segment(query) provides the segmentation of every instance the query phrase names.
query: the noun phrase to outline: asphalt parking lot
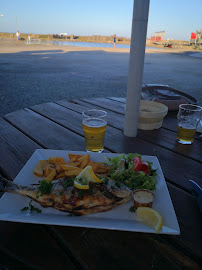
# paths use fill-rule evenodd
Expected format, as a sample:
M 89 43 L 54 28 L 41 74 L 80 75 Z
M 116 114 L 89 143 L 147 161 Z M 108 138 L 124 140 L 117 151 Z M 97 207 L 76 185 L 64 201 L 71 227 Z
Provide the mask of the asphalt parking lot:
M 79 51 L 47 50 L 35 51 L 30 49 L 30 51 L 26 51 L 11 53 L 0 53 L 0 117 L 10 112 L 14 111 L 37 104 L 65 99 L 66 100 L 82 97 L 125 97 L 127 89 L 127 82 L 129 58 L 129 53 L 113 53 L 100 50 L 96 51 Z M 198 99 L 201 106 L 202 104 L 202 58 L 198 57 L 193 57 L 188 53 L 146 53 L 144 69 L 143 83 L 148 83 L 165 84 L 191 95 Z

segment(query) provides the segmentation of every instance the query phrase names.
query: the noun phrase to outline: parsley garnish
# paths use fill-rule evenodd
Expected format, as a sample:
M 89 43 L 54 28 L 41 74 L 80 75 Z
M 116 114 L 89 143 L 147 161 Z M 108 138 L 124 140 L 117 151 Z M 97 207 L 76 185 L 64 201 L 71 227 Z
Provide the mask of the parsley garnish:
M 69 179 L 67 180 L 62 184 L 64 188 L 67 188 L 73 185 L 73 179 Z
M 34 212 L 41 213 L 42 211 L 40 209 L 35 207 L 31 204 L 32 200 L 29 202 L 29 206 L 27 207 L 23 207 L 25 208 L 21 209 L 21 211 L 25 211 L 29 210 L 32 214 Z
M 135 212 L 136 211 L 133 205 L 129 208 L 130 213 L 131 212 Z
M 48 182 L 44 180 L 42 180 L 41 182 L 40 180 L 40 184 L 39 188 L 38 188 L 41 193 L 41 195 L 46 194 L 50 194 L 53 186 L 52 182 Z
M 116 186 L 120 188 L 121 186 L 121 181 L 119 180 L 116 181 Z
M 106 177 L 103 179 L 102 177 L 101 181 L 102 179 L 104 183 L 107 184 L 108 184 L 109 180 L 109 179 L 110 178 Z
M 29 210 L 29 207 L 25 207 L 21 209 L 22 212 L 25 211 Z

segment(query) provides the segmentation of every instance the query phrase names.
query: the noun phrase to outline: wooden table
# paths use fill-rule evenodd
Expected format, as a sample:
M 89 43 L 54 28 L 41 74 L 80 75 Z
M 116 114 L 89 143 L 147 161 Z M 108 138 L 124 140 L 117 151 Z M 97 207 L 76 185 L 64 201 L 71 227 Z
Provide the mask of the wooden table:
M 0 240 L 1 263 L 9 266 L 13 269 L 19 267 L 19 269 L 27 268 L 40 269 L 146 269 L 200 269 L 202 261 L 202 220 L 196 200 L 191 194 L 188 180 L 192 179 L 202 186 L 202 141 L 197 133 L 194 143 L 190 146 L 182 145 L 176 142 L 176 113 L 171 113 L 164 119 L 162 128 L 152 131 L 139 130 L 137 138 L 128 138 L 123 135 L 125 98 L 97 98 L 93 99 L 81 99 L 70 101 L 62 101 L 38 105 L 8 114 L 0 119 L 0 175 L 13 180 L 37 148 L 49 149 L 60 149 L 76 151 L 85 151 L 83 131 L 81 124 L 82 119 L 81 112 L 87 108 L 94 108 L 105 109 L 108 113 L 108 125 L 105 140 L 105 151 L 116 153 L 124 153 L 135 152 L 146 155 L 153 155 L 158 157 L 163 171 L 180 226 L 181 232 L 179 236 L 158 235 L 107 230 L 52 226 L 39 225 L 5 222 L 0 222 L 1 242 Z

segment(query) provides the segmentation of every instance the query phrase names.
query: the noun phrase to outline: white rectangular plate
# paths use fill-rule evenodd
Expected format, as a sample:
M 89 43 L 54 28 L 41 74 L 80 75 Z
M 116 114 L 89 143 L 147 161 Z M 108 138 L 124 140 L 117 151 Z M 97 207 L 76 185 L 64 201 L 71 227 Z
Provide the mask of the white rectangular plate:
M 133 205 L 132 200 L 125 204 L 116 207 L 110 211 L 93 214 L 85 216 L 68 216 L 68 213 L 62 212 L 53 208 L 43 208 L 39 203 L 32 201 L 32 204 L 36 207 L 42 210 L 42 213 L 33 213 L 29 214 L 21 211 L 21 209 L 28 205 L 31 199 L 18 194 L 5 193 L 0 200 L 0 220 L 17 222 L 41 224 L 56 225 L 81 227 L 107 229 L 129 231 L 140 232 L 155 233 L 154 229 L 138 221 L 136 214 L 129 211 L 130 206 Z M 142 156 L 142 159 L 146 161 L 153 162 L 153 168 L 156 169 L 158 174 L 156 178 L 156 189 L 154 192 L 155 197 L 153 207 L 156 210 L 162 215 L 163 221 L 163 227 L 160 233 L 163 234 L 173 234 L 175 235 L 180 234 L 180 230 L 176 216 L 164 177 L 157 157 L 153 156 Z M 14 180 L 15 184 L 28 185 L 38 182 L 43 179 L 38 177 L 33 174 L 34 169 L 40 160 L 46 160 L 50 157 L 63 157 L 65 161 L 69 161 L 68 153 L 82 154 L 86 154 L 86 152 L 81 152 L 58 150 L 46 150 L 40 149 L 35 151 L 32 156 Z M 98 162 L 104 161 L 104 156 L 111 157 L 117 156 L 120 154 L 102 153 L 103 154 L 95 153 L 91 153 L 90 156 L 93 161 Z

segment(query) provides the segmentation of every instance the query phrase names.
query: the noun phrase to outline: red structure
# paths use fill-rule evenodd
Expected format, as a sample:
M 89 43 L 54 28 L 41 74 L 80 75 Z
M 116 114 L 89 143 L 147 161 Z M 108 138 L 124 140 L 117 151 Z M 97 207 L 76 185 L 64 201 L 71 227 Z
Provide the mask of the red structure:
M 190 39 L 193 40 L 191 39 L 196 39 L 197 38 L 197 34 L 193 32 L 192 31 Z
M 157 42 L 161 41 L 161 36 L 152 36 L 150 40 L 153 41 L 159 41 Z

